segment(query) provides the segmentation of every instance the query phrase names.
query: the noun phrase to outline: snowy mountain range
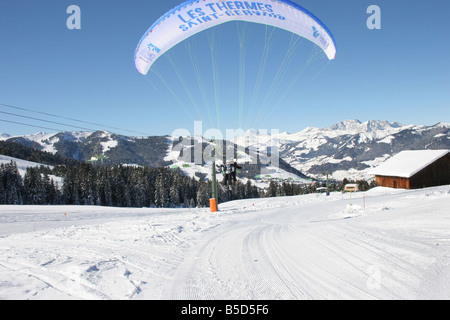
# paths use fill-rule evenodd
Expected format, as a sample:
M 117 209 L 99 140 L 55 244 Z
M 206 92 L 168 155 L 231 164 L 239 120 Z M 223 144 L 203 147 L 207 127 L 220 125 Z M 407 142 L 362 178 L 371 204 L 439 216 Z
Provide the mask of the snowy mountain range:
M 402 125 L 396 122 L 392 123 L 385 121 L 371 121 L 361 122 L 357 120 L 351 120 L 338 123 L 328 128 L 308 128 L 298 133 L 292 135 L 286 134 L 280 136 L 281 144 L 280 157 L 295 168 L 311 176 L 318 178 L 329 172 L 336 179 L 350 178 L 355 179 L 372 179 L 371 169 L 392 156 L 403 150 L 442 149 L 450 149 L 450 123 L 439 123 L 433 126 L 413 125 Z
M 413 125 L 403 125 L 397 122 L 380 121 L 376 120 L 362 122 L 358 120 L 346 120 L 325 128 L 308 127 L 299 132 L 291 134 L 285 132 L 272 135 L 249 130 L 244 136 L 236 137 L 234 143 L 248 148 L 257 143 L 259 151 L 263 145 L 265 149 L 272 148 L 273 141 L 279 141 L 280 164 L 278 168 L 263 165 L 241 151 L 238 157 L 242 162 L 249 161 L 257 164 L 253 167 L 247 166 L 244 171 L 250 176 L 261 175 L 299 180 L 309 177 L 320 179 L 329 172 L 334 179 L 369 179 L 373 177 L 370 173 L 370 169 L 402 150 L 421 149 L 450 149 L 450 123 L 439 123 L 433 126 Z M 174 151 L 173 146 L 177 144 L 177 140 L 167 136 L 143 137 L 129 137 L 105 131 L 95 132 L 62 132 L 54 134 L 37 133 L 33 135 L 13 136 L 1 134 L 0 139 L 15 142 L 34 148 L 82 161 L 87 161 L 98 155 L 108 156 L 108 163 L 144 165 L 153 167 L 164 166 L 178 167 L 190 175 L 197 174 L 209 176 L 211 164 L 195 165 L 193 159 L 182 159 L 180 151 Z M 211 143 L 203 138 L 202 148 L 206 148 Z M 191 147 L 198 143 L 193 138 Z

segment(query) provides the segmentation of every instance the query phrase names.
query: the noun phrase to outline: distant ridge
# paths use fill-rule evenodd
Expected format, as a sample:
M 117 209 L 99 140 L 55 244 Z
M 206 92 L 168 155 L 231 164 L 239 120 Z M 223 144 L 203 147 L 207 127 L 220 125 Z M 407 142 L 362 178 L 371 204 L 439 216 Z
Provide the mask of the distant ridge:
M 334 178 L 371 179 L 370 170 L 395 154 L 404 150 L 439 149 L 450 149 L 450 123 L 440 122 L 432 126 L 416 125 L 404 125 L 398 122 L 391 122 L 384 120 L 373 120 L 362 122 L 355 119 L 342 121 L 325 128 L 308 127 L 296 133 L 262 134 L 254 130 L 247 131 L 245 136 L 237 137 L 234 142 L 238 145 L 242 145 L 247 141 L 255 141 L 261 144 L 267 144 L 275 137 L 280 143 L 279 150 L 284 170 L 304 176 L 322 178 L 325 173 L 330 173 Z M 171 154 L 173 141 L 167 136 L 141 137 L 131 137 L 104 131 L 96 132 L 62 132 L 53 134 L 39 133 L 33 135 L 13 136 L 1 133 L 0 140 L 15 142 L 36 149 L 80 161 L 88 161 L 93 155 L 102 154 L 108 157 L 110 164 L 133 164 L 154 167 L 169 166 L 177 162 L 177 154 Z M 210 172 L 200 166 L 193 169 L 207 173 Z

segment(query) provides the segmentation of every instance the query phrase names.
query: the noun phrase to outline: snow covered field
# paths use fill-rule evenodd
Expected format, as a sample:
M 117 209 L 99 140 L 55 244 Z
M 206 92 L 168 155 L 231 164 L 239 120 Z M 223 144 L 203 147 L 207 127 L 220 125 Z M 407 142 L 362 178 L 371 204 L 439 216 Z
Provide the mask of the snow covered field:
M 208 209 L 135 209 L 71 206 L 0 206 L 0 299 L 423 299 L 450 299 L 450 186 L 411 191 L 376 188 L 364 194 L 316 194 L 294 197 L 244 200 L 221 204 L 220 212 L 212 214 Z

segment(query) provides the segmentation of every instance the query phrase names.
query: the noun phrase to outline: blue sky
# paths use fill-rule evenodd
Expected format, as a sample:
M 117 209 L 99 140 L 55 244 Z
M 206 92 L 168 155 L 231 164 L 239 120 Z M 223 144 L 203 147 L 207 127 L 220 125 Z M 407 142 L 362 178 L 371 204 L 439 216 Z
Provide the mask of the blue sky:
M 346 119 L 398 121 L 402 123 L 431 125 L 441 121 L 450 122 L 450 37 L 446 36 L 450 27 L 450 3 L 446 0 L 415 1 L 397 0 L 294 0 L 313 13 L 332 31 L 337 43 L 337 58 L 331 62 L 308 41 L 299 41 L 292 47 L 292 36 L 284 30 L 267 29 L 274 34 L 269 43 L 267 63 L 263 74 L 258 72 L 266 39 L 265 26 L 253 24 L 229 23 L 198 35 L 175 47 L 155 63 L 155 71 L 143 77 L 134 67 L 134 51 L 141 37 L 155 20 L 182 1 L 178 0 L 130 0 L 126 1 L 84 0 L 2 0 L 0 6 L 0 103 L 60 116 L 65 119 L 0 106 L 0 120 L 26 123 L 37 127 L 0 122 L 0 133 L 26 134 L 49 130 L 37 126 L 76 132 L 75 126 L 112 131 L 124 134 L 170 135 L 177 127 L 193 131 L 193 120 L 204 120 L 204 130 L 210 127 L 222 129 L 251 128 L 297 132 L 308 126 L 325 127 Z M 81 30 L 68 30 L 66 8 L 73 3 L 81 8 Z M 368 30 L 366 8 L 373 3 L 381 8 L 381 30 Z M 274 76 L 281 66 L 286 68 L 285 77 L 274 82 Z M 199 71 L 205 84 L 205 91 L 200 90 L 194 68 Z M 245 56 L 239 45 L 239 34 L 245 34 Z M 216 48 L 215 65 L 211 59 L 210 43 Z M 288 53 L 293 53 L 285 65 L 280 64 Z M 240 73 L 240 61 L 244 62 L 245 78 Z M 40 122 L 30 117 L 59 123 Z M 190 60 L 189 53 L 196 57 L 195 64 Z M 311 55 L 315 58 L 313 63 L 306 63 Z M 66 118 L 85 121 L 75 122 Z

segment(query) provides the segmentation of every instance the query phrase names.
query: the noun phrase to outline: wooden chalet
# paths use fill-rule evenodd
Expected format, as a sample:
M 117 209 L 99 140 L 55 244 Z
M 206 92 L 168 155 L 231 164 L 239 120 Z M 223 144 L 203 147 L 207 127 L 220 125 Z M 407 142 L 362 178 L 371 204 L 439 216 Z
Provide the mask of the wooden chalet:
M 375 181 L 377 186 L 382 186 L 394 188 L 415 189 L 450 184 L 450 150 L 413 150 L 409 151 L 402 151 L 375 168 L 372 172 L 375 176 Z

